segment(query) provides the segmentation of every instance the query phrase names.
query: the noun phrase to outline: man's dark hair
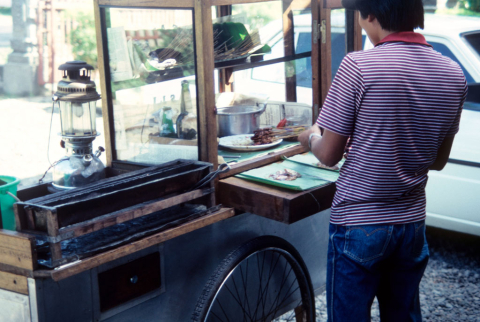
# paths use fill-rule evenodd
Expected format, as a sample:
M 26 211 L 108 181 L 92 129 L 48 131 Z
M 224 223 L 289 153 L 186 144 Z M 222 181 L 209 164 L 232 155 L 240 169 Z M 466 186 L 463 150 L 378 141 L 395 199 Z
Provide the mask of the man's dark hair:
M 344 0 L 342 2 L 347 9 L 354 9 L 359 10 L 363 19 L 367 18 L 369 14 L 375 16 L 381 27 L 385 30 L 397 32 L 404 31 L 412 31 L 418 27 L 422 29 L 424 28 L 424 10 L 422 0 Z

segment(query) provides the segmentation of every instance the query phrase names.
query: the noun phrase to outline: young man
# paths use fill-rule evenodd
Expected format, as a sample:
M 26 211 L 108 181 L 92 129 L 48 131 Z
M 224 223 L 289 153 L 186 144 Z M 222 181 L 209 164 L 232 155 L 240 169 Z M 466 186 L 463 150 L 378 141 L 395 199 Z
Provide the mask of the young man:
M 360 24 L 376 47 L 370 50 L 351 53 L 344 58 L 334 80 L 316 124 L 300 135 L 299 140 L 303 146 L 308 147 L 321 162 L 332 167 L 348 152 L 337 182 L 337 190 L 331 210 L 327 276 L 327 303 L 329 322 L 370 321 L 371 302 L 378 297 L 381 321 L 421 321 L 419 297 L 419 284 L 428 261 L 429 254 L 425 234 L 426 199 L 425 192 L 428 170 L 441 170 L 447 162 L 455 134 L 458 130 L 461 111 L 467 90 L 465 78 L 459 66 L 451 60 L 434 51 L 421 34 L 412 32 L 417 27 L 423 28 L 424 18 L 422 0 L 342 0 L 344 7 L 360 11 Z

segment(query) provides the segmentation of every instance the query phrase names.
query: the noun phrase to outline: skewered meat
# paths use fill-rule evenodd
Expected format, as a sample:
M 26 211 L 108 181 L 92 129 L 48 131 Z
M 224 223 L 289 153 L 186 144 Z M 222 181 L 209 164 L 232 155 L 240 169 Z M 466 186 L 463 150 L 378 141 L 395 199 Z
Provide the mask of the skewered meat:
M 254 132 L 254 136 L 251 137 L 251 139 L 254 143 L 254 145 L 268 144 L 273 142 L 274 141 L 272 129 L 270 128 L 261 128 L 263 129 L 255 130 Z

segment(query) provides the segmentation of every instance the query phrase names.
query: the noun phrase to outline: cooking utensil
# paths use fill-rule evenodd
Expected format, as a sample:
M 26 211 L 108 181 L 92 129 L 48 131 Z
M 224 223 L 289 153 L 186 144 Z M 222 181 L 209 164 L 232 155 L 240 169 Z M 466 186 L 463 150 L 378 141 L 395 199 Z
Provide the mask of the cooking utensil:
M 262 103 L 257 103 L 257 105 L 244 105 L 224 107 L 217 109 L 217 133 L 219 137 L 231 136 L 234 135 L 249 134 L 260 128 L 260 115 L 266 110 L 266 104 Z

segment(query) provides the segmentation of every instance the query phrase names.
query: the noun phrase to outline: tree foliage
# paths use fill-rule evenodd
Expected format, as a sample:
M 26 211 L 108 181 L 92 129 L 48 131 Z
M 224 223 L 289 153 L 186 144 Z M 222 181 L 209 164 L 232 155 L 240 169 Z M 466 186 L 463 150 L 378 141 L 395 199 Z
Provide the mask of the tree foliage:
M 72 46 L 72 49 L 75 60 L 82 60 L 96 68 L 97 68 L 97 50 L 94 15 L 93 12 L 85 11 L 74 12 L 69 14 L 73 21 L 73 27 L 70 33 L 70 42 Z
M 458 2 L 460 2 L 460 6 L 471 11 L 478 12 L 480 13 L 480 0 L 462 0 Z

